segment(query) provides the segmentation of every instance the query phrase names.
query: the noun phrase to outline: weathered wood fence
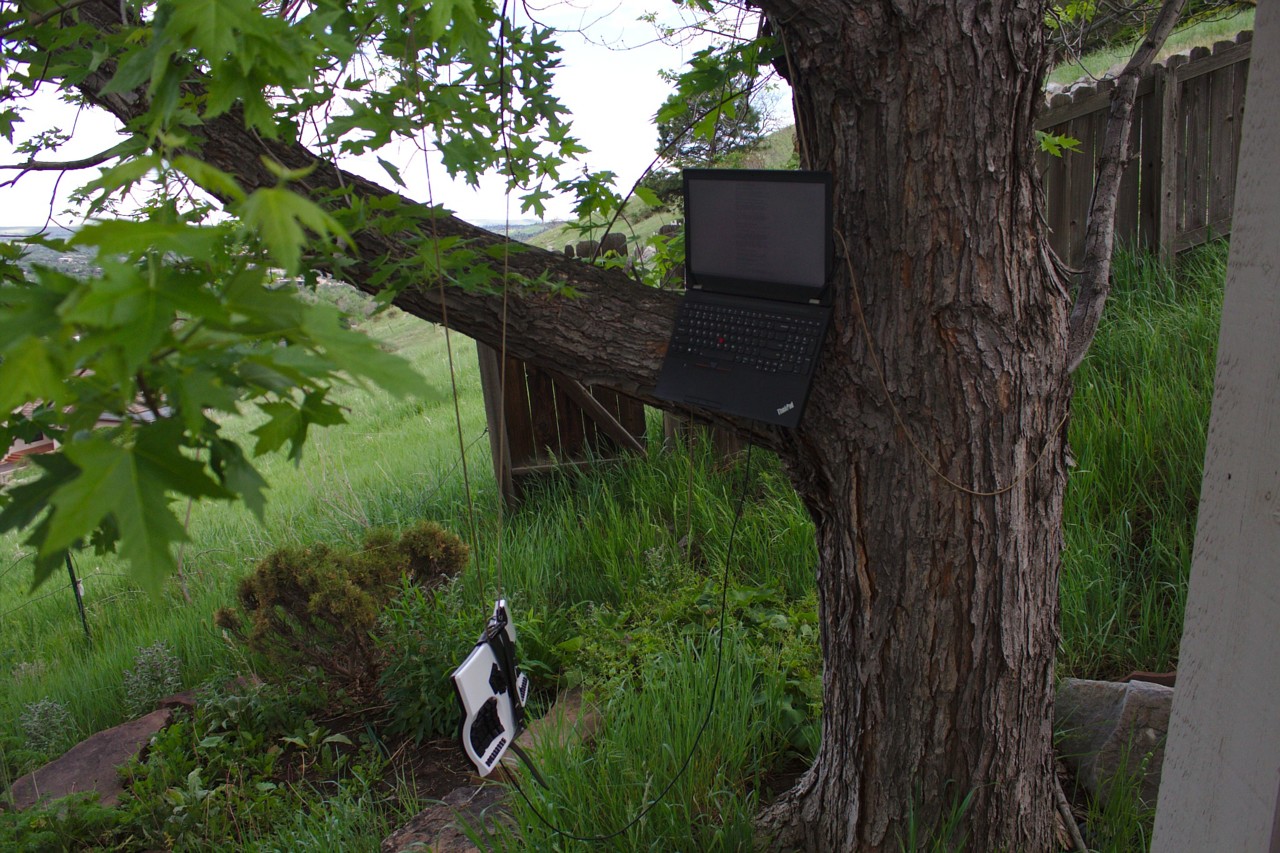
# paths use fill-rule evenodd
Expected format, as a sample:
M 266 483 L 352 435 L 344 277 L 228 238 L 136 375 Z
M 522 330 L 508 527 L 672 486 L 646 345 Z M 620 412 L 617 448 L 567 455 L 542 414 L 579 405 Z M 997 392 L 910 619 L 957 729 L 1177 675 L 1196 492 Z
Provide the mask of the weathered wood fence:
M 1221 41 L 1211 48 L 1198 48 L 1149 68 L 1139 86 L 1128 150 L 1129 164 L 1124 175 L 1117 204 L 1116 240 L 1171 258 L 1177 252 L 1230 232 L 1244 99 L 1249 66 L 1252 32 L 1241 32 L 1234 41 Z M 1045 155 L 1042 162 L 1047 218 L 1055 251 L 1068 264 L 1078 267 L 1082 261 L 1084 235 L 1098 157 L 1105 132 L 1112 81 L 1106 80 L 1054 96 L 1038 122 L 1039 130 L 1080 140 L 1080 151 L 1057 157 Z
M 624 451 L 644 453 L 646 430 L 644 408 L 641 402 L 605 387 L 586 388 L 573 379 L 508 358 L 504 374 L 498 351 L 477 343 L 481 382 L 495 473 L 504 499 L 510 504 L 519 501 L 530 478 L 566 465 L 573 466 L 615 457 Z

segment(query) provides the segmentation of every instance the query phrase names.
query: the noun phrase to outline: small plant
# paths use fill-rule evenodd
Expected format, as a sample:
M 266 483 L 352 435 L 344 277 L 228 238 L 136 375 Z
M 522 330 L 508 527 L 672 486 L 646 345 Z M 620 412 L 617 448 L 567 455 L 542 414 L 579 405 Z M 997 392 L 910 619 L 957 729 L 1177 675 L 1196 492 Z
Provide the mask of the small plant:
M 448 674 L 460 663 L 475 640 L 473 624 L 467 623 L 471 633 L 465 633 L 452 615 L 458 610 L 448 606 L 438 591 L 424 592 L 421 588 L 407 585 L 384 613 L 378 630 L 385 663 L 380 679 L 381 691 L 389 706 L 388 732 L 416 740 L 450 734 L 458 722 L 458 702 Z
M 140 648 L 135 658 L 133 669 L 125 669 L 123 681 L 126 708 L 130 716 L 138 716 L 153 710 L 158 701 L 176 692 L 181 688 L 180 661 L 164 641 Z
M 50 754 L 67 741 L 72 728 L 71 716 L 67 708 L 58 701 L 46 697 L 40 700 L 26 704 L 23 708 L 19 720 L 29 748 L 35 751 Z

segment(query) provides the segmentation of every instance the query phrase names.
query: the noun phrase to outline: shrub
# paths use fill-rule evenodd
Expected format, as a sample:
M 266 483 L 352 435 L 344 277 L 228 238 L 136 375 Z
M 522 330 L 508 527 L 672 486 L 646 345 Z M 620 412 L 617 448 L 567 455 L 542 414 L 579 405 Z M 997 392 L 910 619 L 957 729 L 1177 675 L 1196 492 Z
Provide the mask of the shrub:
M 219 610 L 214 621 L 284 668 L 314 667 L 323 672 L 330 685 L 341 689 L 359 703 L 374 696 L 381 659 L 371 635 L 383 608 L 399 591 L 402 577 L 412 584 L 431 587 L 461 570 L 469 552 L 459 538 L 426 521 L 398 536 L 387 530 L 370 531 L 359 551 L 353 552 L 322 545 L 280 549 L 266 557 L 239 586 L 238 599 L 248 625 L 234 609 Z
M 131 716 L 137 716 L 151 711 L 159 700 L 176 692 L 181 688 L 180 671 L 180 661 L 164 642 L 160 642 L 139 649 L 134 662 L 134 668 L 125 670 L 123 680 L 126 709 Z
M 34 751 L 51 754 L 66 743 L 72 730 L 71 716 L 65 705 L 46 696 L 39 701 L 28 703 L 22 709 L 19 720 L 29 748 Z

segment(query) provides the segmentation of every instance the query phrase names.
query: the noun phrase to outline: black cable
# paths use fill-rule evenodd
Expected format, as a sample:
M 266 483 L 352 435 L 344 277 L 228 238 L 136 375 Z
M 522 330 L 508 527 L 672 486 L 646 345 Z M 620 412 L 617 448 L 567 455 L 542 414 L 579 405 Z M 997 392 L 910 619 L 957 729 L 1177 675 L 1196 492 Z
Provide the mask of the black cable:
M 607 834 L 587 836 L 576 835 L 554 825 L 537 808 L 525 793 L 512 773 L 504 765 L 503 770 L 512 785 L 539 821 L 553 833 L 573 840 L 585 842 L 597 842 L 610 840 L 628 831 L 646 817 L 665 797 L 687 770 L 714 712 L 722 670 L 727 597 L 733 547 L 737 528 L 742 516 L 751 470 L 753 444 L 748 442 L 743 478 L 736 509 L 731 526 L 724 564 L 715 673 L 707 710 L 692 744 L 679 769 L 657 796 L 641 809 L 639 813 L 621 828 Z M 536 778 L 541 776 L 525 758 Z

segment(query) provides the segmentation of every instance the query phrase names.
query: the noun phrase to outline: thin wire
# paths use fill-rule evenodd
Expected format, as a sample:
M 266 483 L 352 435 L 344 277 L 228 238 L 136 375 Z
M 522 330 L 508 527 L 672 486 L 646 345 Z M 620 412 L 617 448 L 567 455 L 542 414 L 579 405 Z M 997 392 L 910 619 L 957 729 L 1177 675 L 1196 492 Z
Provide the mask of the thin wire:
M 688 481 L 687 485 L 686 522 L 686 559 L 692 564 L 693 552 L 693 523 L 692 518 L 694 494 L 694 447 L 693 443 L 694 429 L 694 422 L 692 408 L 688 408 L 685 436 L 686 440 L 686 451 L 688 459 Z
M 714 713 L 722 673 L 725 626 L 727 610 L 727 596 L 736 531 L 742 516 L 751 473 L 753 444 L 748 441 L 747 452 L 742 481 L 725 555 L 720 606 L 716 666 L 707 709 L 693 741 L 680 767 L 655 798 L 648 803 L 624 826 L 607 834 L 584 836 L 574 834 L 554 825 L 532 802 L 509 769 L 504 765 L 502 770 L 538 820 L 553 833 L 573 840 L 587 842 L 598 842 L 610 840 L 628 831 L 646 817 L 665 797 L 686 772 Z
M 438 213 L 434 201 L 430 159 L 427 153 L 428 147 L 424 128 L 419 128 L 419 148 L 422 152 L 430 212 L 431 231 L 441 311 L 441 325 L 443 326 L 459 452 L 459 459 L 462 469 L 472 552 L 480 582 L 479 586 L 482 603 L 484 582 L 482 563 L 479 550 L 480 542 L 476 520 L 467 459 L 468 446 L 464 446 L 458 388 L 448 315 L 445 275 L 440 250 L 437 219 Z M 422 100 L 422 91 L 415 67 L 414 80 L 415 93 L 418 99 Z M 416 55 L 412 59 L 416 67 Z M 406 62 L 411 60 L 406 54 Z
M 946 484 L 963 493 L 978 497 L 995 497 L 1009 492 L 1021 485 L 1033 473 L 1053 445 L 1053 441 L 1069 418 L 1069 409 L 1046 438 L 1044 446 L 1033 462 L 1008 485 L 988 491 L 976 490 L 957 482 L 946 475 L 925 453 L 908 427 L 897 406 L 889 389 L 881 361 L 877 356 L 876 345 L 864 314 L 848 245 L 842 233 L 836 229 L 835 234 L 840 239 L 850 277 L 850 288 L 853 292 L 855 308 L 867 342 L 869 359 L 875 369 L 886 399 L 894 418 L 902 433 L 906 436 L 911 447 L 930 471 Z
M 498 598 L 503 598 L 503 543 L 505 527 L 505 496 L 503 487 L 507 476 L 512 476 L 512 489 L 514 493 L 514 475 L 510 465 L 504 473 L 507 454 L 507 427 L 505 419 L 507 372 L 507 341 L 509 294 L 510 184 L 515 179 L 511 156 L 508 121 L 508 112 L 510 108 L 507 80 L 506 54 L 507 20 L 508 1 L 504 0 L 500 12 L 498 56 L 499 64 L 499 131 L 502 138 L 508 178 L 508 184 L 505 194 L 505 208 L 503 254 L 501 328 L 499 354 L 500 365 L 497 421 L 499 425 L 497 468 L 496 472 L 499 486 L 498 517 L 495 568 Z

